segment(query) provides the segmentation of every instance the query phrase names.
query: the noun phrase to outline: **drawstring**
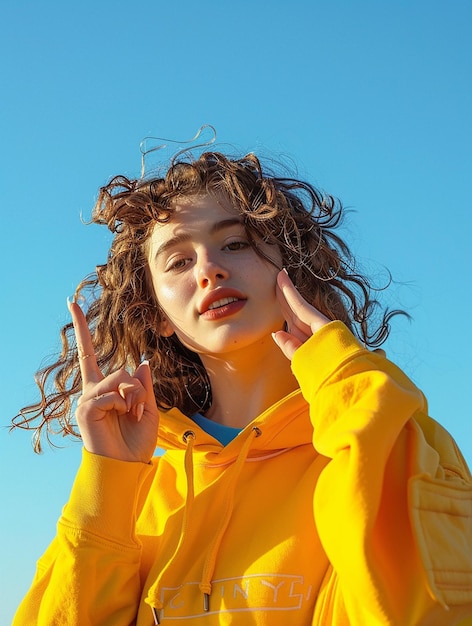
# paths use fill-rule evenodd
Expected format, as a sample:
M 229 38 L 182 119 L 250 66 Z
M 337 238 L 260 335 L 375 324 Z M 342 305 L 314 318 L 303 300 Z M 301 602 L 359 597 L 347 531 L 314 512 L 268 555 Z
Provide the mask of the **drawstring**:
M 160 573 L 154 586 L 158 589 L 160 581 L 163 577 L 168 569 L 172 564 L 176 556 L 181 548 L 187 533 L 188 524 L 191 510 L 194 499 L 194 482 L 193 459 L 193 452 L 195 437 L 195 433 L 189 429 L 183 434 L 182 438 L 187 447 L 186 447 L 184 459 L 184 465 L 187 482 L 187 490 L 185 504 L 182 521 L 180 537 L 176 548 L 172 556 Z M 161 603 L 158 607 L 151 606 L 155 624 L 159 626 L 160 622 L 159 612 L 162 607 Z
M 254 426 L 243 445 L 233 467 L 224 503 L 224 513 L 214 539 L 208 550 L 208 554 L 203 567 L 202 578 L 199 587 L 203 595 L 203 608 L 206 613 L 210 610 L 209 604 L 212 587 L 211 582 L 215 567 L 218 553 L 222 540 L 230 522 L 234 505 L 234 497 L 237 483 L 242 469 L 247 459 L 253 441 L 262 434 L 260 429 Z M 186 445 L 184 464 L 187 483 L 187 490 L 181 528 L 180 538 L 171 558 L 160 572 L 152 588 L 157 590 L 161 581 L 169 568 L 173 563 L 183 544 L 186 536 L 192 507 L 194 499 L 194 479 L 193 456 L 195 433 L 189 430 L 185 432 L 182 438 Z M 160 625 L 160 613 L 163 607 L 162 602 L 155 596 L 155 606 L 151 606 L 155 625 Z
M 153 614 L 155 626 L 159 626 L 160 622 L 159 613 L 158 608 L 157 610 L 154 606 L 150 606 Z
M 220 526 L 210 547 L 208 553 L 203 569 L 202 578 L 199 588 L 203 594 L 203 607 L 205 612 L 209 612 L 209 603 L 212 587 L 211 582 L 220 545 L 231 519 L 234 505 L 234 498 L 237 482 L 241 471 L 248 456 L 251 445 L 255 438 L 259 437 L 262 433 L 258 427 L 254 426 L 241 449 L 233 469 L 230 486 L 226 491 L 226 498 L 224 514 Z

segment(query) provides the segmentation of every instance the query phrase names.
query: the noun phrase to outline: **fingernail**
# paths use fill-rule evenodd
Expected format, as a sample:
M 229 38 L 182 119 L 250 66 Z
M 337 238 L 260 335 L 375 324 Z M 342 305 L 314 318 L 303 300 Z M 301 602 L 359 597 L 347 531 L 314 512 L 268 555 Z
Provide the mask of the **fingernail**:
M 136 417 L 138 422 L 141 421 L 144 411 L 144 403 L 138 403 L 136 407 Z
M 66 299 L 68 310 L 71 311 L 71 302 L 69 297 L 68 295 Z
M 124 389 L 119 387 L 118 391 L 119 395 L 125 400 L 126 404 L 128 414 L 130 410 L 132 405 L 132 396 L 126 394 Z

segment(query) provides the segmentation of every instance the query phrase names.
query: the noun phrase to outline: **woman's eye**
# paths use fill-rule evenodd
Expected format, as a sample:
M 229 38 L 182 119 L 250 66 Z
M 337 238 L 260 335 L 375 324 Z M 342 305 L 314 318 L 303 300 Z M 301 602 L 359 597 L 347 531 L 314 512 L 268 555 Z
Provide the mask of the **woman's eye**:
M 189 259 L 185 258 L 179 258 L 170 262 L 167 267 L 167 271 L 183 269 L 189 261 Z
M 247 248 L 250 244 L 246 241 L 242 240 L 238 240 L 236 241 L 230 242 L 226 244 L 225 248 L 231 251 L 241 250 L 242 249 Z

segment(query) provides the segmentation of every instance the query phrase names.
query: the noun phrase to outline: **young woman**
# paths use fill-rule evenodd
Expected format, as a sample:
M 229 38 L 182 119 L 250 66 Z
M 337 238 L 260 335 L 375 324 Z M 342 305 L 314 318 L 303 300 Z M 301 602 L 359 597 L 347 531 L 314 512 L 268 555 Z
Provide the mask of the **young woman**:
M 106 263 L 82 283 L 70 308 L 73 324 L 63 328 L 63 355 L 38 376 L 43 401 L 23 411 L 20 426 L 31 426 L 38 419 L 37 448 L 42 430 L 53 429 L 58 420 L 64 433 L 75 433 L 71 404 L 78 395 L 75 417 L 84 447 L 82 463 L 58 526 L 57 536 L 39 562 L 35 580 L 18 611 L 14 624 L 146 626 L 151 624 L 234 625 L 453 625 L 472 615 L 472 479 L 451 437 L 427 415 L 425 396 L 377 347 L 386 339 L 392 312 L 384 311 L 378 324 L 373 321 L 378 308 L 367 279 L 357 273 L 348 248 L 336 232 L 343 208 L 331 197 L 323 197 L 308 183 L 266 174 L 254 154 L 235 160 L 210 151 L 199 158 L 173 161 L 164 177 L 137 181 L 118 176 L 102 189 L 92 218 L 116 234 Z M 56 392 L 45 394 L 49 380 L 54 379 Z M 86 316 L 77 302 L 88 302 Z M 166 452 L 153 457 L 156 445 Z

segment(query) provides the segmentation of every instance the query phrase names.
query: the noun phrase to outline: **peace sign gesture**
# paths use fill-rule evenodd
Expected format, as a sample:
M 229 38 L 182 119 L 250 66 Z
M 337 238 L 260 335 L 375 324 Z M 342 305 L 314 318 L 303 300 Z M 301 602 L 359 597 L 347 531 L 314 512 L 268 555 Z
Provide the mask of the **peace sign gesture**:
M 125 461 L 149 462 L 156 446 L 158 423 L 158 411 L 154 395 L 150 369 L 148 362 L 143 362 L 136 370 L 132 377 L 124 368 L 104 377 L 98 366 L 90 332 L 83 311 L 77 303 L 70 303 L 69 308 L 71 313 L 77 344 L 82 382 L 82 395 L 79 399 L 76 414 L 78 426 L 86 449 L 92 453 Z

